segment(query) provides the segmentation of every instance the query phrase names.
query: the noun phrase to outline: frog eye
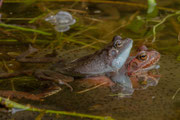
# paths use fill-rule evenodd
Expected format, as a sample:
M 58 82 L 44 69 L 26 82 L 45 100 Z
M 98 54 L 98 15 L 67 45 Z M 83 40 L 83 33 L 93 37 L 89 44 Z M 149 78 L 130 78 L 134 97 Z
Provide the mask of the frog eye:
M 143 54 L 142 52 L 139 56 L 138 54 L 138 59 L 143 61 L 147 59 L 147 55 L 145 52 Z
M 115 48 L 119 48 L 123 45 L 121 40 L 116 40 L 114 44 L 114 46 Z

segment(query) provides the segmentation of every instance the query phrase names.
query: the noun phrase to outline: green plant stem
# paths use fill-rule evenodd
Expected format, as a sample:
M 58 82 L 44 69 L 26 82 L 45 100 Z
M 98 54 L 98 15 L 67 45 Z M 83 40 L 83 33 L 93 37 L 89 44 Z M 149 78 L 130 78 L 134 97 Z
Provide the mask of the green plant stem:
M 165 17 L 157 24 L 153 26 L 153 38 L 152 43 L 155 42 L 156 38 L 156 28 L 162 24 L 169 18 L 173 16 L 179 15 L 180 13 L 180 11 L 178 11 L 172 14 L 170 14 Z
M 102 120 L 115 120 L 113 119 L 112 118 L 107 116 L 108 117 L 98 116 L 86 114 L 84 114 L 73 112 L 60 111 L 50 110 L 40 109 L 29 106 L 29 105 L 27 106 L 17 103 L 5 98 L 1 97 L 0 98 L 0 103 L 6 104 L 4 105 L 8 108 L 16 108 L 25 110 L 30 111 L 41 112 L 53 114 L 58 114 L 71 116 L 88 118 Z
M 42 14 L 36 17 L 31 19 L 28 23 L 33 23 L 39 19 L 46 15 L 46 13 L 45 13 L 43 14 Z
M 180 88 L 178 88 L 172 97 L 172 99 L 173 101 L 180 90 Z
M 1 20 L 20 20 L 24 21 L 27 20 L 27 21 L 35 19 L 36 18 L 1 18 Z
M 18 40 L 14 39 L 0 39 L 0 42 L 5 43 L 9 43 L 20 42 Z M 52 41 L 46 40 L 37 39 L 35 42 L 36 43 L 41 43 L 39 44 L 46 43 L 50 43 Z M 31 43 L 27 41 L 24 41 L 26 42 L 22 42 L 25 43 Z
M 89 45 L 87 43 L 75 40 L 71 39 L 66 40 L 72 42 L 73 42 L 78 44 L 86 46 L 87 45 Z M 93 45 L 89 46 L 89 47 L 99 50 L 100 48 L 96 46 L 91 46 Z
M 1 23 L 0 22 L 0 26 L 10 28 L 21 30 L 23 31 L 34 32 L 45 35 L 51 35 L 51 33 L 46 32 L 34 29 L 21 27 L 19 26 L 12 25 Z
M 128 2 L 119 1 L 105 0 L 76 0 L 78 2 L 86 2 L 95 3 L 99 3 L 114 4 L 118 4 L 130 6 L 143 8 L 147 8 L 147 6 L 143 4 Z M 74 2 L 75 0 L 38 0 L 36 1 L 51 2 Z M 24 0 L 6 0 L 3 2 L 8 3 L 16 3 L 27 2 Z M 166 11 L 173 12 L 178 11 L 176 10 L 171 8 L 159 7 L 158 8 L 158 9 Z

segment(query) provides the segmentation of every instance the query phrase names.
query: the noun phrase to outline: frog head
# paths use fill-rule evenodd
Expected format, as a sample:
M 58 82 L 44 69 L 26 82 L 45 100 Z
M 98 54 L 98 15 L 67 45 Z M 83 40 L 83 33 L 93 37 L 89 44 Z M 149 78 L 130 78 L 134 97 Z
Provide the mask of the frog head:
M 133 44 L 133 40 L 129 38 L 121 39 L 123 38 L 119 36 L 115 36 L 113 39 L 111 49 L 110 48 L 108 52 L 109 56 L 109 59 L 111 59 L 111 63 L 110 64 L 113 69 L 117 70 L 121 68 L 125 63 L 127 59 L 128 58 Z

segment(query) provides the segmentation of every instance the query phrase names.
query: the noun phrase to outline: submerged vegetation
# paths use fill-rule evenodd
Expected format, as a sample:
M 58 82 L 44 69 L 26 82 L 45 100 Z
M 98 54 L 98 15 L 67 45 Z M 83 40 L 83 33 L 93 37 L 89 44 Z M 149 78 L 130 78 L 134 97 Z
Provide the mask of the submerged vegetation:
M 40 53 L 35 56 L 42 56 L 47 53 L 51 52 L 55 49 L 58 53 L 59 56 L 63 56 L 72 53 L 76 54 L 77 51 L 85 48 L 89 50 L 96 51 L 109 42 L 114 35 L 119 34 L 123 36 L 127 36 L 135 41 L 135 47 L 145 44 L 160 51 L 161 53 L 175 55 L 178 61 L 180 61 L 180 10 L 175 8 L 161 7 L 159 5 L 155 0 L 147 0 L 148 5 L 141 3 L 125 2 L 109 0 L 34 0 L 4 0 L 3 6 L 1 7 L 0 38 L 0 42 L 5 45 L 21 44 L 22 50 L 15 50 L 13 47 L 13 55 L 3 54 L 6 52 L 12 52 L 8 50 L 0 52 L 0 57 L 2 61 L 2 66 L 5 66 L 4 70 L 10 72 L 18 70 L 18 67 L 12 70 L 4 61 L 14 57 L 11 56 L 17 56 L 24 49 L 24 45 L 32 44 L 40 48 Z M 30 111 L 34 111 L 42 113 L 35 119 L 40 120 L 45 113 L 61 115 L 74 116 L 82 118 L 87 118 L 103 120 L 114 120 L 110 117 L 106 117 L 62 111 L 56 111 L 45 109 L 40 109 L 19 104 L 5 98 L 0 97 L 1 103 L 5 104 L 8 109 L 16 108 Z M 44 20 L 51 14 L 56 14 L 59 10 L 69 11 L 76 20 L 76 23 L 72 25 L 69 31 L 65 32 L 58 32 L 53 28 L 55 27 Z M 18 83 L 13 79 L 11 81 L 10 86 L 12 90 L 16 90 L 16 85 L 28 82 L 32 80 L 28 80 L 24 79 Z M 11 7 L 10 3 L 17 4 L 17 6 Z M 32 85 L 33 90 L 37 87 Z M 40 64 L 38 67 L 43 68 Z M 111 4 L 110 8 L 107 4 Z M 0 81 L 2 83 L 7 80 Z M 127 8 L 125 7 L 133 8 L 131 9 Z
M 19 104 L 8 99 L 0 97 L 0 102 L 4 107 L 5 108 L 9 110 L 7 111 L 12 111 L 10 112 L 14 113 L 18 112 L 18 109 L 24 111 L 22 110 L 30 111 L 34 111 L 39 112 L 45 114 L 45 113 L 48 114 L 64 115 L 73 116 L 83 118 L 88 118 L 100 120 L 115 120 L 110 117 L 94 116 L 95 115 L 82 114 L 74 112 L 59 111 L 51 110 L 44 109 L 40 109 L 33 107 L 29 106 L 31 105 L 25 105 L 27 106 Z M 39 119 L 39 120 L 43 117 L 42 116 L 40 113 L 41 117 L 39 116 L 35 119 Z
M 17 26 L 13 25 L 6 24 L 2 23 L 0 23 L 0 26 L 3 27 L 15 29 L 25 31 L 33 32 L 45 35 L 51 35 L 51 33 L 44 32 L 39 30 L 27 28 Z

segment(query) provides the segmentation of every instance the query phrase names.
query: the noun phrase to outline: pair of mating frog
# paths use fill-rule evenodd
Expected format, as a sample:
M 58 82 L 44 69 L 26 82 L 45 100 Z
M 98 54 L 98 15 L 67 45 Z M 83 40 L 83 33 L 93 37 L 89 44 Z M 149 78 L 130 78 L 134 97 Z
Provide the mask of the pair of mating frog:
M 30 73 L 39 79 L 51 80 L 58 84 L 62 84 L 66 85 L 72 89 L 72 87 L 67 83 L 73 81 L 74 78 L 87 78 L 83 80 L 91 81 L 88 83 L 99 84 L 106 81 L 109 86 L 119 85 L 122 89 L 122 93 L 131 95 L 133 92 L 135 87 L 137 87 L 137 83 L 139 83 L 139 80 L 142 79 L 147 82 L 151 79 L 151 81 L 154 80 L 157 84 L 156 79 L 157 77 L 148 73 L 148 71 L 154 69 L 158 69 L 159 65 L 156 65 L 160 58 L 160 54 L 154 50 L 149 50 L 144 46 L 140 47 L 137 54 L 135 56 L 129 57 L 130 52 L 133 45 L 133 40 L 129 38 L 124 39 L 119 36 L 115 36 L 111 42 L 103 49 L 94 53 L 75 60 L 70 63 L 64 65 L 63 67 L 61 63 L 55 63 L 53 66 L 46 70 L 36 70 Z M 4 73 L 0 74 L 0 78 L 8 77 L 23 74 L 30 74 L 26 71 L 15 73 Z M 28 56 L 26 53 L 32 53 L 29 51 L 24 54 L 17 57 L 17 60 L 22 61 L 20 60 L 29 59 L 25 57 Z M 102 80 L 102 76 L 105 78 Z

